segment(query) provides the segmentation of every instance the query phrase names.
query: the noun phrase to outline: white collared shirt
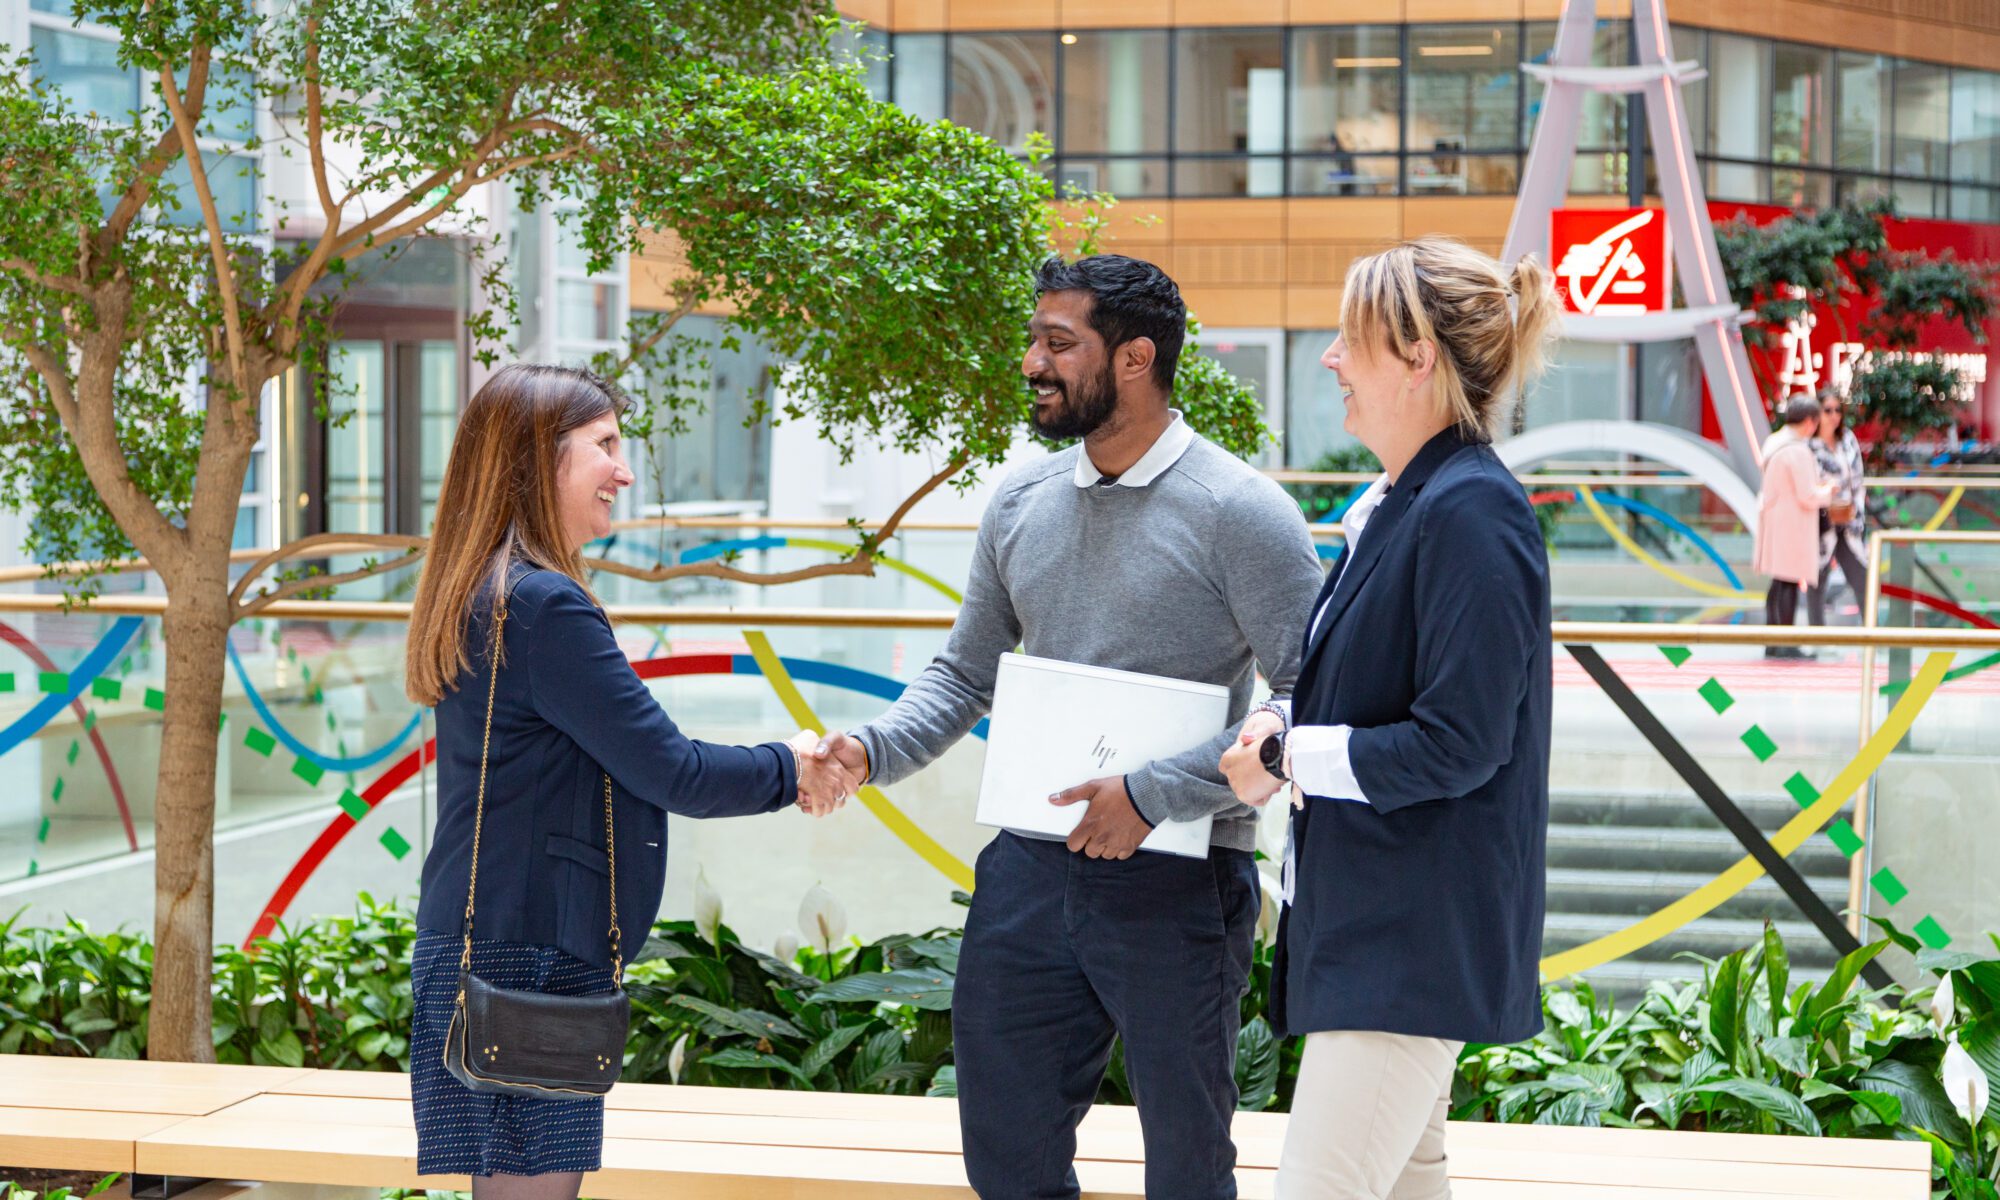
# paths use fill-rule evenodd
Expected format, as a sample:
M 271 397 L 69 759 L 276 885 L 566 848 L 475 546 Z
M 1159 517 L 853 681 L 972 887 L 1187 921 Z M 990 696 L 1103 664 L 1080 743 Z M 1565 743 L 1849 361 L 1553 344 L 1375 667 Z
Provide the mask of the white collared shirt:
M 1179 410 L 1170 409 L 1170 424 L 1140 458 L 1110 486 L 1139 488 L 1147 486 L 1178 461 L 1192 442 L 1194 435 Z M 1077 488 L 1088 488 L 1098 484 L 1106 477 L 1092 462 L 1086 446 L 1079 446 L 1074 481 Z

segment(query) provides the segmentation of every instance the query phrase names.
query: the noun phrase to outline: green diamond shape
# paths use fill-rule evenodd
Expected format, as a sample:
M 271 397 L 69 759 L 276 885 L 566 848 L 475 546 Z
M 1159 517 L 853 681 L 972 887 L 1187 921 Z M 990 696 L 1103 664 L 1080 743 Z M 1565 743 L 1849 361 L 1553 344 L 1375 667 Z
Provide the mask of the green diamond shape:
M 154 711 L 164 711 L 165 693 L 150 687 L 145 690 L 143 698 L 143 706 Z
M 317 765 L 302 758 L 295 760 L 291 772 L 310 786 L 317 786 L 324 775 L 324 769 Z
M 1734 701 L 1724 686 L 1717 679 L 1711 678 L 1700 686 L 1699 693 L 1717 714 L 1721 714 L 1733 705 Z
M 253 727 L 245 733 L 244 743 L 248 748 L 261 756 L 269 757 L 277 745 L 276 739 L 262 729 Z
M 1828 836 L 1845 856 L 1851 857 L 1862 849 L 1864 841 L 1844 818 L 1837 818 L 1828 827 Z
M 1659 646 L 1660 650 L 1673 666 L 1678 667 L 1684 664 L 1691 656 L 1691 651 L 1684 647 L 1676 646 Z
M 1800 773 L 1796 772 L 1785 781 L 1783 786 L 1801 808 L 1807 807 L 1819 798 L 1821 792 Z
M 10 693 L 16 690 L 15 677 L 11 672 L 8 673 L 0 673 L 0 693 Z
M 80 746 L 78 742 L 72 741 L 69 746 L 65 756 L 65 760 L 68 765 L 74 765 L 79 754 Z
M 1777 751 L 1777 746 L 1759 726 L 1754 724 L 1741 735 L 1741 741 L 1760 762 L 1768 761 Z
M 39 690 L 45 693 L 67 693 L 69 689 L 69 674 L 61 672 L 41 672 L 38 677 L 38 684 Z
M 370 810 L 366 802 L 350 788 L 343 791 L 338 801 L 340 807 L 350 818 L 358 822 L 364 818 Z
M 65 781 L 63 777 L 58 777 L 53 786 L 51 799 L 52 803 L 60 803 L 61 798 L 65 787 Z
M 396 859 L 400 860 L 406 856 L 411 848 L 409 844 L 398 831 L 391 827 L 382 834 L 379 841 Z
M 95 698 L 111 701 L 116 701 L 122 698 L 123 684 L 119 680 L 100 678 L 92 681 L 92 693 Z
M 1873 886 L 1889 905 L 1893 907 L 1902 901 L 1908 894 L 1907 889 L 1896 875 L 1888 867 L 1882 867 L 1872 877 Z
M 1934 917 L 1927 915 L 1913 927 L 1914 931 L 1928 947 L 1935 949 L 1947 948 L 1952 939 Z

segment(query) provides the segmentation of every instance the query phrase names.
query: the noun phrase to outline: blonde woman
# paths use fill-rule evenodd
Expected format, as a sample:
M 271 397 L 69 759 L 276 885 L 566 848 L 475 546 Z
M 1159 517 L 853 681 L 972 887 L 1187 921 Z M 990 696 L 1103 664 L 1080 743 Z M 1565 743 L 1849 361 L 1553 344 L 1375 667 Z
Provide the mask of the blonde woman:
M 1455 1063 L 1464 1043 L 1515 1043 L 1538 1033 L 1551 704 L 1550 601 L 1546 552 L 1527 496 L 1489 444 L 1523 382 L 1538 371 L 1558 313 L 1547 272 L 1531 258 L 1509 268 L 1453 240 L 1426 237 L 1356 261 L 1347 275 L 1340 334 L 1321 361 L 1339 377 L 1347 409 L 1344 427 L 1380 458 L 1385 472 L 1346 513 L 1346 546 L 1313 607 L 1287 734 L 1274 714 L 1247 729 L 1221 763 L 1240 800 L 1260 806 L 1289 779 L 1295 786 L 1270 1010 L 1281 1033 L 1305 1035 L 1304 1058 L 1277 1181 L 1278 1200 L 1434 1200 L 1450 1195 L 1443 1138 Z

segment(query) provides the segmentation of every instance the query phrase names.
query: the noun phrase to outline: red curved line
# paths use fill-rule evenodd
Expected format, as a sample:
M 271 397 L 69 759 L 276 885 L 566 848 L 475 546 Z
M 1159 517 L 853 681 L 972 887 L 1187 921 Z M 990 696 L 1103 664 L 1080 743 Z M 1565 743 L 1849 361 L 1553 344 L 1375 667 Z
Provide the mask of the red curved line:
M 94 725 L 86 725 L 86 733 L 104 770 L 122 822 L 130 850 L 138 851 L 135 827 L 121 782 L 103 741 Z M 0 621 L 0 639 L 13 646 L 46 672 L 57 672 L 57 666 L 35 643 L 9 624 Z M 79 699 L 73 699 L 70 705 L 80 722 L 87 722 L 87 716 Z
M 1878 586 L 1881 596 L 1917 603 L 1969 623 L 1979 628 L 1993 630 L 2000 629 L 2000 624 L 1942 598 L 1894 584 L 1883 583 Z
M 1539 505 L 1552 502 L 1569 502 L 1575 499 L 1575 493 L 1568 490 L 1553 490 L 1530 493 L 1529 498 L 1531 505 Z
M 672 656 L 636 661 L 632 665 L 639 678 L 648 679 L 697 674 L 733 674 L 733 656 L 726 654 L 706 654 L 704 655 Z
M 301 856 L 275 891 L 242 944 L 244 952 L 254 952 L 254 942 L 268 936 L 303 886 L 328 855 L 358 822 L 343 810 L 335 817 Z M 436 742 L 434 737 L 416 751 L 410 752 L 374 781 L 360 796 L 370 810 L 435 758 Z

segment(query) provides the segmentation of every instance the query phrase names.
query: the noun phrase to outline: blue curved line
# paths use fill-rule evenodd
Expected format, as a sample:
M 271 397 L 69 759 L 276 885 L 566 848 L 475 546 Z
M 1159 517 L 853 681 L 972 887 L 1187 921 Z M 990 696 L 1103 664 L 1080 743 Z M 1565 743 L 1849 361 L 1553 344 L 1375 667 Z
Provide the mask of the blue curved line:
M 0 731 L 0 754 L 4 754 L 36 733 L 59 712 L 89 689 L 93 681 L 114 663 L 143 624 L 141 617 L 120 617 L 101 640 L 67 675 L 68 684 L 66 692 L 46 695 L 26 712 Z
M 839 664 L 807 659 L 780 658 L 795 680 L 840 688 L 876 697 L 892 703 L 901 697 L 906 685 L 890 677 Z M 752 656 L 735 654 L 732 658 L 732 674 L 761 675 L 761 670 Z M 971 730 L 972 735 L 983 740 L 988 736 L 989 720 L 982 718 Z
M 1653 518 L 1681 535 L 1707 556 L 1718 568 L 1731 586 L 1741 590 L 1743 586 L 1739 578 L 1726 561 L 1711 544 L 1678 518 L 1646 502 L 1606 492 L 1596 492 L 1599 501 Z
M 257 715 L 271 733 L 289 750 L 297 756 L 325 770 L 342 773 L 363 770 L 387 759 L 418 729 L 422 712 L 413 713 L 409 723 L 389 741 L 375 750 L 357 756 L 339 757 L 326 755 L 304 744 L 282 725 L 253 685 L 234 646 L 228 645 L 227 654 L 246 696 Z
M 685 564 L 721 557 L 732 552 L 786 548 L 787 539 L 773 535 L 753 538 L 717 541 L 690 548 L 680 553 L 679 562 Z

